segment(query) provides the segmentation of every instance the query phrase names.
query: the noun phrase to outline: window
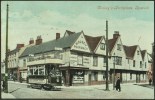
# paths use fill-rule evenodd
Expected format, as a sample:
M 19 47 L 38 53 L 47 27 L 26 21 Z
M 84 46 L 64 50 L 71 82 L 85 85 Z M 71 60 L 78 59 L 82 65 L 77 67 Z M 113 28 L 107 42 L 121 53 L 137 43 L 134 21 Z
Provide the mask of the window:
M 128 60 L 128 65 L 129 63 L 129 58 Z
M 139 51 L 137 51 L 137 55 L 139 55 Z
M 140 68 L 142 68 L 142 61 L 140 61 Z
M 121 52 L 121 44 L 117 44 L 117 50 L 120 50 Z
M 94 80 L 97 81 L 98 79 L 98 73 L 96 72 L 94 72 Z
M 145 69 L 147 64 L 145 61 Z
M 103 57 L 103 64 L 104 62 L 103 66 L 106 62 L 106 57 Z M 104 65 L 103 67 L 105 67 Z
M 107 79 L 106 78 L 106 72 L 103 72 L 103 80 Z
M 98 61 L 97 56 L 93 56 L 93 66 L 97 66 Z
M 39 68 L 39 75 L 45 75 L 44 70 L 44 68 L 40 67 Z
M 132 73 L 130 73 L 130 80 L 132 80 Z
M 78 55 L 77 61 L 78 59 L 77 63 L 78 61 L 78 65 L 83 65 L 83 56 L 82 55 Z
M 133 67 L 135 67 L 135 60 L 133 60 Z
M 122 65 L 122 57 L 118 57 L 114 59 L 116 59 L 116 65 Z
M 34 70 L 34 75 L 38 75 L 38 67 L 35 67 Z
M 32 75 L 33 75 L 33 68 L 30 68 L 29 70 L 29 74 Z
M 105 50 L 105 43 L 101 43 L 100 45 L 100 49 L 103 50 Z
M 26 67 L 26 59 L 23 59 L 23 67 Z

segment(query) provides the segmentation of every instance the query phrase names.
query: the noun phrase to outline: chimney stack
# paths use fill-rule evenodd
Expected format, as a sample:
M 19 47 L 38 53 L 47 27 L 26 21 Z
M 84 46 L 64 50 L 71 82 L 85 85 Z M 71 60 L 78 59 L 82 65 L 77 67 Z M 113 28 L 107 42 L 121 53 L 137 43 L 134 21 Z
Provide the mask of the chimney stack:
M 24 47 L 24 44 L 17 44 L 16 48 L 20 49 L 20 48 Z
M 42 40 L 41 35 L 39 36 L 37 36 L 36 43 L 36 45 L 38 45 L 42 43 Z
M 118 38 L 120 36 L 119 31 L 114 31 L 113 38 Z
M 56 40 L 60 38 L 60 33 L 56 33 Z
M 34 39 L 32 38 L 30 38 L 29 43 L 29 45 L 34 43 Z

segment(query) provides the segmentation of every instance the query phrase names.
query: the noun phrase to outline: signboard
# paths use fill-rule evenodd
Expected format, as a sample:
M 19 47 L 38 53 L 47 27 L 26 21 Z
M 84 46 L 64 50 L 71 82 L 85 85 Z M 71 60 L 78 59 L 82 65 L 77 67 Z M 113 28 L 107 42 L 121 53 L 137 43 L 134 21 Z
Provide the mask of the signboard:
M 73 76 L 73 83 L 84 83 L 84 72 L 82 71 L 76 71 Z
M 74 44 L 72 48 L 72 49 L 80 51 L 83 51 L 90 52 L 89 49 L 89 48 L 85 39 L 83 35 L 82 34 Z

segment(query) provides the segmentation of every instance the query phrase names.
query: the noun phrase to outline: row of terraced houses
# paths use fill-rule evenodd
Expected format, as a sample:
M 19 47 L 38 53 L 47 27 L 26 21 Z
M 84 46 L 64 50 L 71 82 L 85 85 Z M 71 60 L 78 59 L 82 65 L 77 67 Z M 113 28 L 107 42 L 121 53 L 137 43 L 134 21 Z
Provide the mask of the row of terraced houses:
M 61 71 L 62 79 L 62 85 L 84 85 L 103 84 L 105 83 L 106 63 L 106 53 L 105 36 L 92 37 L 92 36 L 85 35 L 83 31 L 79 32 L 73 32 L 66 29 L 64 36 L 60 37 L 60 33 L 56 33 L 56 38 L 53 40 L 47 42 L 43 42 L 42 36 L 38 36 L 35 41 L 31 38 L 28 45 L 21 44 L 17 44 L 17 47 L 13 50 L 9 51 L 9 59 L 8 61 L 9 75 L 14 75 L 18 81 L 20 76 L 26 80 L 28 75 L 46 75 L 45 66 L 50 66 L 55 64 L 59 64 L 59 67 Z M 108 59 L 109 67 L 108 65 L 109 77 L 109 82 L 113 83 L 114 77 L 120 77 L 122 83 L 131 82 L 148 82 L 148 76 L 147 72 L 151 62 L 150 61 L 151 59 L 146 50 L 141 50 L 139 45 L 128 46 L 123 43 L 119 31 L 115 31 L 112 38 L 108 40 Z M 115 69 L 115 74 L 114 72 Z

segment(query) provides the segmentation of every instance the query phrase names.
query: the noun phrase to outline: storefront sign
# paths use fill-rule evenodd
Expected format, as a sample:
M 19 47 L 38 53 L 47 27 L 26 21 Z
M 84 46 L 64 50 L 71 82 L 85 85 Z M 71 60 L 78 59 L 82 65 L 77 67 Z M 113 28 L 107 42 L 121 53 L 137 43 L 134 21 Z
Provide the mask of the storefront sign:
M 84 83 L 84 72 L 82 71 L 76 71 L 73 76 L 73 83 Z

